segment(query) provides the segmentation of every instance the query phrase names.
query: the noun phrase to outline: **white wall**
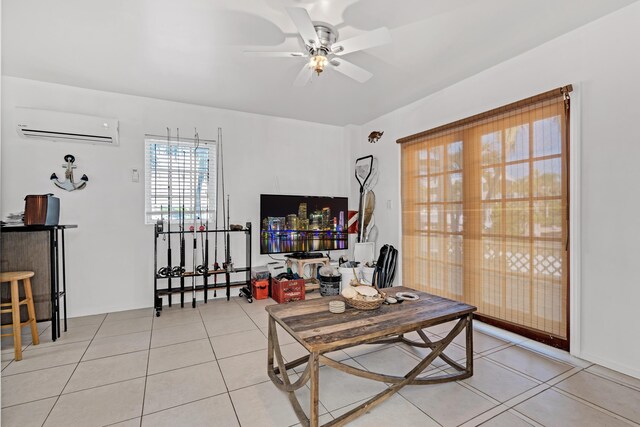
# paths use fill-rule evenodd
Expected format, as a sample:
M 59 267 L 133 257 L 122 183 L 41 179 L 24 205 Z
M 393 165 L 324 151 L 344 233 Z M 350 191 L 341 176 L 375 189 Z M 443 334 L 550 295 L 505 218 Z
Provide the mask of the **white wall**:
M 348 145 L 344 138 L 343 128 L 299 121 L 78 88 L 9 77 L 2 77 L 2 215 L 24 209 L 24 195 L 52 192 L 61 199 L 61 223 L 78 224 L 79 228 L 67 232 L 68 298 L 69 315 L 74 316 L 152 306 L 153 302 L 153 227 L 144 225 L 144 174 L 138 183 L 131 182 L 131 167 L 144 171 L 144 133 L 166 134 L 166 127 L 180 128 L 182 136 L 191 136 L 196 126 L 201 138 L 216 139 L 218 126 L 223 128 L 226 189 L 231 198 L 231 223 L 252 222 L 254 229 L 252 245 L 254 265 L 269 261 L 268 257 L 260 256 L 256 230 L 259 226 L 259 194 L 267 193 L 347 196 L 349 189 L 347 179 Z M 120 121 L 120 147 L 113 147 L 21 139 L 15 130 L 14 111 L 16 105 L 116 118 Z M 90 178 L 85 190 L 72 192 L 59 191 L 48 179 L 53 171 L 63 178 L 63 156 L 69 153 L 76 156 L 77 180 L 84 172 Z M 244 243 L 238 239 L 239 246 L 232 243 L 235 265 L 244 265 Z
M 640 82 L 640 57 L 637 53 L 640 36 L 640 2 L 630 6 L 448 88 L 364 125 L 357 140 L 352 141 L 351 159 L 371 153 L 380 158 L 380 167 L 390 181 L 376 188 L 378 200 L 392 199 L 394 208 L 399 205 L 399 146 L 394 143 L 396 139 L 428 129 L 567 84 L 579 84 L 581 91 L 581 167 L 580 172 L 581 260 L 581 298 L 573 304 L 580 304 L 580 348 L 573 348 L 572 352 L 586 359 L 640 378 L 640 346 L 637 315 L 640 290 L 637 265 L 640 258 L 640 222 L 637 213 L 640 208 L 640 198 L 635 190 L 640 180 L 640 131 L 637 124 L 640 117 Z M 379 224 L 385 232 L 381 243 L 400 241 L 398 208 L 384 216 L 375 215 Z M 385 130 L 384 138 L 375 146 L 366 142 L 366 135 L 372 130 Z
M 75 193 L 54 192 L 62 199 L 62 222 L 79 224 L 80 229 L 68 233 L 69 265 L 69 312 L 71 316 L 152 305 L 152 227 L 143 225 L 143 184 L 130 182 L 130 167 L 143 168 L 143 133 L 163 133 L 166 126 L 188 130 L 197 127 L 203 137 L 215 137 L 218 125 L 224 129 L 228 186 L 232 199 L 232 222 L 258 221 L 258 194 L 269 192 L 298 194 L 351 195 L 350 208 L 357 206 L 357 190 L 353 174 L 353 161 L 362 155 L 373 154 L 379 158 L 380 181 L 375 189 L 378 202 L 376 221 L 380 230 L 377 247 L 387 242 L 400 247 L 399 149 L 394 140 L 569 83 L 581 85 L 581 249 L 580 347 L 572 350 L 582 357 L 640 378 L 640 342 L 634 339 L 637 334 L 636 308 L 640 293 L 635 266 L 640 258 L 638 207 L 640 200 L 633 191 L 640 179 L 636 158 L 640 158 L 640 132 L 635 124 L 640 116 L 640 83 L 640 58 L 636 52 L 640 37 L 640 2 L 635 4 L 446 89 L 364 125 L 341 128 L 103 92 L 93 91 L 7 77 L 2 78 L 2 215 L 23 208 L 23 195 L 49 192 L 55 190 L 47 178 L 52 171 L 61 172 L 62 157 L 69 152 L 77 156 L 78 171 L 91 177 L 87 190 Z M 121 147 L 111 148 L 58 143 L 52 144 L 19 139 L 13 128 L 13 108 L 17 105 L 55 109 L 79 113 L 117 117 L 121 122 Z M 379 143 L 370 145 L 365 138 L 372 129 L 386 131 Z M 258 258 L 258 241 L 254 236 L 253 253 Z

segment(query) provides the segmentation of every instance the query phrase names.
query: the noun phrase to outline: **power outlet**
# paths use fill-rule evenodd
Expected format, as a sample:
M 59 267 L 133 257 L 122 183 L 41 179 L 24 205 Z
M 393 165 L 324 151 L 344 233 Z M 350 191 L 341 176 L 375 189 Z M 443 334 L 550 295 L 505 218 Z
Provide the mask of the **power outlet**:
M 131 178 L 132 182 L 139 182 L 140 177 L 139 176 L 139 172 L 138 168 L 132 168 L 131 173 Z

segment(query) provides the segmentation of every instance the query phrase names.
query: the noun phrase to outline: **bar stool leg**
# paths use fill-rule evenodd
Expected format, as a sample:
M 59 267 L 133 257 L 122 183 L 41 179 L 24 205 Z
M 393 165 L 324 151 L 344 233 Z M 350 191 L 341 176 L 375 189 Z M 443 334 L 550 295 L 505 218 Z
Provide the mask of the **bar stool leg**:
M 35 346 L 39 344 L 39 338 L 36 321 L 36 316 L 34 307 L 34 303 L 31 285 L 30 278 L 25 278 L 23 281 L 25 291 L 25 295 L 27 299 L 27 307 L 32 337 L 32 342 Z
M 20 307 L 19 302 L 18 280 L 11 280 L 11 293 L 12 315 L 12 321 L 14 344 L 15 358 L 16 362 L 22 359 L 21 336 Z

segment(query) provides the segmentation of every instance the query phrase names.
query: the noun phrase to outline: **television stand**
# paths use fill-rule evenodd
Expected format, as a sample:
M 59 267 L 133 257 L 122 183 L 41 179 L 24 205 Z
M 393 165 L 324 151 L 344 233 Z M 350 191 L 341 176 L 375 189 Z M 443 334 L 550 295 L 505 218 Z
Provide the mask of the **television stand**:
M 330 262 L 329 258 L 320 254 L 320 257 L 310 258 L 296 258 L 292 256 L 288 256 L 286 263 L 288 268 L 291 268 L 294 263 L 296 264 L 298 275 L 305 280 L 305 291 L 309 292 L 320 288 L 319 280 L 317 278 L 317 270 L 319 265 L 324 265 L 328 266 Z M 305 277 L 304 273 L 304 269 L 308 264 L 310 267 L 310 277 Z

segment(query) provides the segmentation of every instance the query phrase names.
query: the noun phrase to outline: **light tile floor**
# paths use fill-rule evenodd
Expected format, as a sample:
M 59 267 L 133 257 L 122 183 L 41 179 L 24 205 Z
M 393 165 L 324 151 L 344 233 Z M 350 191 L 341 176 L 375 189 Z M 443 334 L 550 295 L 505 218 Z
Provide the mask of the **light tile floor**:
M 14 361 L 10 338 L 2 338 L 2 426 L 232 426 L 296 426 L 298 421 L 285 394 L 276 389 L 266 375 L 266 314 L 264 309 L 272 300 L 255 301 L 252 305 L 238 297 L 228 302 L 220 299 L 193 308 L 165 307 L 159 319 L 150 308 L 70 319 L 68 332 L 52 343 L 46 323 L 39 324 L 42 345 L 32 347 L 27 329 L 23 335 L 23 361 Z M 354 426 L 542 426 L 613 426 L 640 425 L 640 381 L 511 334 L 504 334 L 477 322 L 474 333 L 475 373 L 472 378 L 459 382 L 428 386 L 407 386 L 390 399 L 350 424 Z M 320 422 L 326 422 L 360 404 L 384 388 L 384 384 L 350 376 L 325 366 L 320 371 Z M 402 345 L 369 345 L 336 352 L 331 356 L 355 366 L 404 375 L 425 353 Z M 279 330 L 285 359 L 291 360 L 301 356 L 305 350 Z M 456 360 L 464 359 L 463 341 L 457 339 L 447 353 Z M 451 325 L 439 325 L 426 331 L 433 340 L 446 334 Z M 423 375 L 437 374 L 448 367 L 437 360 Z M 310 389 L 304 388 L 297 393 L 302 402 L 308 402 Z

